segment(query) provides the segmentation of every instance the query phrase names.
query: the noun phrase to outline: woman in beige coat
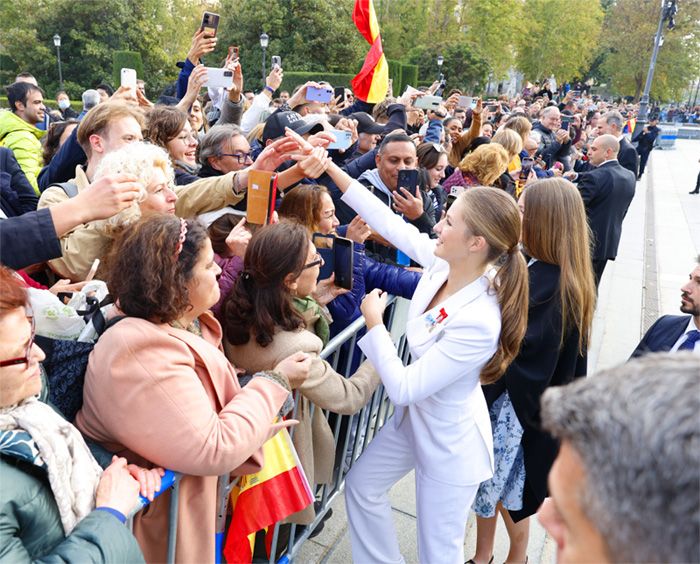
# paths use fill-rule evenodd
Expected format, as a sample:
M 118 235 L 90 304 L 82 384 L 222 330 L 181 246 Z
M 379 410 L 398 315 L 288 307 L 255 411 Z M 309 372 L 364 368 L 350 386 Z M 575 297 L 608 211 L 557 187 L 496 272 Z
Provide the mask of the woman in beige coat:
M 213 261 L 213 251 L 203 226 L 196 222 L 159 214 L 138 222 L 118 238 L 109 256 L 107 284 L 125 317 L 101 336 L 90 357 L 84 387 L 84 404 L 75 421 L 81 432 L 132 462 L 166 467 L 185 474 L 180 486 L 176 557 L 179 562 L 215 562 L 214 545 L 217 475 L 232 472 L 239 475 L 261 468 L 261 446 L 280 426 L 272 423 L 289 397 L 290 387 L 299 385 L 307 376 L 310 360 L 300 353 L 269 366 L 271 371 L 257 374 L 243 391 L 239 386 L 235 370 L 221 351 L 221 328 L 208 310 L 218 299 L 219 291 L 216 277 L 221 271 Z M 148 562 L 165 561 L 169 500 L 166 493 L 136 518 L 133 529 Z
M 225 351 L 230 360 L 248 373 L 269 369 L 291 353 L 301 351 L 311 356 L 311 366 L 307 380 L 299 386 L 297 417 L 300 422 L 294 432 L 293 440 L 306 475 L 311 485 L 331 482 L 335 452 L 333 433 L 321 409 L 327 409 L 338 414 L 354 414 L 366 404 L 379 383 L 378 376 L 369 363 L 363 363 L 352 377 L 344 378 L 319 356 L 324 344 L 319 335 L 327 335 L 328 327 L 321 308 L 307 296 L 313 294 L 322 261 L 303 226 L 293 223 L 284 222 L 259 230 L 250 241 L 244 260 L 244 268 L 224 306 Z M 314 517 L 314 509 L 312 504 L 289 519 L 298 524 L 310 524 Z M 316 406 L 311 416 L 312 403 Z

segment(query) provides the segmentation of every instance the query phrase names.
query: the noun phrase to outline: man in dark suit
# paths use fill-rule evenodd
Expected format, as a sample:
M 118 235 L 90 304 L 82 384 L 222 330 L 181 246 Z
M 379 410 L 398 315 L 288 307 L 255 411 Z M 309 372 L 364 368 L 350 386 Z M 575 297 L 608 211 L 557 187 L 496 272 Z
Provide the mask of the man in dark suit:
M 655 117 L 651 117 L 647 126 L 646 124 L 633 140 L 637 142 L 637 150 L 640 159 L 639 164 L 638 179 L 642 177 L 650 154 L 652 150 L 657 137 L 661 130 L 657 124 L 659 120 Z
M 578 188 L 585 204 L 589 225 L 593 233 L 595 246 L 592 255 L 596 286 L 600 283 L 607 261 L 616 259 L 621 232 L 622 223 L 635 192 L 636 175 L 622 167 L 617 159 L 619 144 L 613 135 L 605 134 L 598 137 L 592 142 L 588 153 L 589 161 L 593 168 L 589 171 L 580 174 L 572 172 L 566 173 L 565 177 L 578 183 Z
M 622 133 L 624 125 L 624 120 L 619 111 L 611 110 L 604 114 L 598 121 L 598 135 L 611 135 L 615 137 L 620 146 L 617 158 L 620 165 L 633 173 L 636 179 L 638 175 L 638 155 L 636 150 L 633 146 Z
M 695 267 L 689 276 L 689 280 L 681 289 L 681 302 L 680 311 L 687 315 L 678 316 L 670 315 L 661 316 L 648 330 L 632 354 L 632 358 L 638 357 L 648 353 L 684 350 L 689 350 L 700 356 L 700 255 Z

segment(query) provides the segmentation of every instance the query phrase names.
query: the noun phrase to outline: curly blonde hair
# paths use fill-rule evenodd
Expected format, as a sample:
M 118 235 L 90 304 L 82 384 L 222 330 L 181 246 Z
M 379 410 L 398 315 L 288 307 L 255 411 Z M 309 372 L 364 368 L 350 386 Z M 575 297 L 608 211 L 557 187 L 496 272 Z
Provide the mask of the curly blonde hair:
M 133 223 L 141 217 L 140 203 L 144 201 L 148 195 L 148 187 L 153 177 L 154 169 L 161 169 L 164 174 L 169 185 L 174 187 L 174 171 L 168 153 L 162 148 L 149 143 L 139 142 L 134 142 L 106 155 L 101 161 L 96 170 L 94 180 L 110 175 L 122 173 L 131 174 L 137 177 L 137 181 L 141 186 L 139 197 L 127 208 L 113 216 L 95 223 L 97 229 L 109 234 L 116 228 Z
M 508 167 L 509 159 L 508 153 L 504 147 L 497 143 L 489 143 L 480 146 L 463 158 L 457 167 L 464 173 L 469 172 L 477 178 L 482 185 L 487 186 L 491 186 Z

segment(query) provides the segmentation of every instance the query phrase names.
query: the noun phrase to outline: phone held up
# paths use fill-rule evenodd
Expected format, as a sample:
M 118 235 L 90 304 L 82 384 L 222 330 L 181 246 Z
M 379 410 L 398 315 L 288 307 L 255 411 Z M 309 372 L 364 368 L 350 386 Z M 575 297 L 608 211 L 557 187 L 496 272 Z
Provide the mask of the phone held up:
M 320 268 L 318 280 L 324 280 L 329 278 L 335 273 L 334 285 L 352 291 L 353 273 L 353 245 L 351 240 L 333 235 L 326 235 L 319 233 L 314 233 L 312 237 L 312 241 L 323 261 Z
M 271 62 L 272 68 L 281 68 L 282 66 L 281 56 L 277 55 L 273 55 L 271 58 Z
M 217 34 L 219 23 L 220 18 L 219 14 L 211 12 L 205 11 L 202 17 L 201 29 L 204 31 L 205 36 L 210 37 L 215 37 Z

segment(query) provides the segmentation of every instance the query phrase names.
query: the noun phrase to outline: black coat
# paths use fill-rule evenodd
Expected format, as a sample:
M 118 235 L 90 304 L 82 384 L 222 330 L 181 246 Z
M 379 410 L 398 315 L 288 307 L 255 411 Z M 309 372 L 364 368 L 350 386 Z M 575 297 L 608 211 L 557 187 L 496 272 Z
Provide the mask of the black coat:
M 686 329 L 690 320 L 690 315 L 675 316 L 667 315 L 658 319 L 648 330 L 632 354 L 630 358 L 636 358 L 649 353 L 660 352 L 666 352 L 670 350 Z
M 29 212 L 20 216 L 0 220 L 0 263 L 12 269 L 19 269 L 60 257 L 62 253 L 60 242 L 57 236 L 52 217 L 48 207 L 34 212 Z
M 616 161 L 609 161 L 578 176 L 578 188 L 585 204 L 589 225 L 593 233 L 595 244 L 592 259 L 596 260 L 615 259 L 620 241 L 622 223 L 635 192 L 636 180 L 636 175 L 625 169 Z
M 562 326 L 560 292 L 560 270 L 558 266 L 538 261 L 528 267 L 530 288 L 527 330 L 520 351 L 501 379 L 494 384 L 483 388 L 489 406 L 507 390 L 519 421 L 524 430 L 522 441 L 526 474 L 522 510 L 509 512 L 515 522 L 535 513 L 547 495 L 547 477 L 558 451 L 558 442 L 548 433 L 541 429 L 540 410 L 540 398 L 548 387 L 565 385 L 586 373 L 586 356 L 579 355 L 579 332 L 575 329 L 567 331 L 562 341 Z
M 642 129 L 632 140 L 638 143 L 637 150 L 638 153 L 647 153 L 652 150 L 656 139 L 660 132 L 660 128 L 656 126 L 648 126 L 646 132 Z
M 38 197 L 15 158 L 13 152 L 9 149 L 4 147 L 0 147 L 0 207 L 7 217 L 12 217 L 21 215 L 27 212 L 36 210 L 38 203 Z
M 636 179 L 638 175 L 638 155 L 636 150 L 632 144 L 624 136 L 620 141 L 620 147 L 617 159 L 622 167 L 634 173 Z

